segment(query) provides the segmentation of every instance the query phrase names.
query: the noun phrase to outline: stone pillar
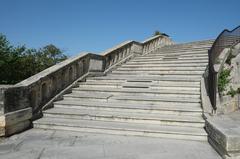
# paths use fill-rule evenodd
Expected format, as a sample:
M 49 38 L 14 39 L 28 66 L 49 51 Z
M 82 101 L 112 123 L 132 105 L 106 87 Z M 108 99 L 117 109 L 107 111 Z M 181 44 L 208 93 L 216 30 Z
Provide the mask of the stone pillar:
M 16 89 L 11 89 L 11 86 L 0 86 L 0 136 L 8 136 L 18 132 L 20 132 L 30 127 L 30 120 L 32 117 L 32 109 L 29 105 L 29 101 L 26 101 L 24 98 L 29 95 L 27 93 L 26 95 L 27 89 L 19 87 Z M 17 106 L 18 107 L 12 107 L 16 104 L 13 102 L 19 102 Z
M 92 54 L 89 59 L 89 66 L 88 71 L 89 75 L 96 76 L 103 75 L 103 73 L 105 69 L 106 62 L 104 61 L 107 60 L 102 57 L 103 56 L 95 55 Z
M 131 53 L 136 54 L 143 54 L 143 46 L 141 44 L 137 43 L 133 43 L 131 47 Z

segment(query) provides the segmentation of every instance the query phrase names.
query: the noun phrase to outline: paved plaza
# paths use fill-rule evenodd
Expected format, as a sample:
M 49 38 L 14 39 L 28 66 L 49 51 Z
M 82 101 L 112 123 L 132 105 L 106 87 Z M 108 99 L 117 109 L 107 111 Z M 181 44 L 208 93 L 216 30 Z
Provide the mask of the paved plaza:
M 219 159 L 221 158 L 210 145 L 206 142 L 193 141 L 179 140 L 156 138 L 144 137 L 124 136 L 100 134 L 85 133 L 64 131 L 34 129 L 34 128 L 20 134 L 9 137 L 11 138 L 2 139 L 0 145 L 0 158 L 3 159 L 66 159 L 176 159 Z

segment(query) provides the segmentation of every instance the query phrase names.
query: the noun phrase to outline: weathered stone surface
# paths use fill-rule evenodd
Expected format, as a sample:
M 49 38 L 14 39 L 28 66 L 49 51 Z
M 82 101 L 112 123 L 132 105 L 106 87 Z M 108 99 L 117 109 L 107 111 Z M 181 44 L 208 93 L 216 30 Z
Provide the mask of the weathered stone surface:
M 22 131 L 30 127 L 30 123 L 31 125 L 30 120 L 32 117 L 32 108 L 26 108 L 24 109 L 18 110 L 13 112 L 7 113 L 0 116 L 0 126 L 1 136 L 7 135 L 5 136 L 7 136 L 12 134 L 18 132 Z
M 29 78 L 24 80 L 9 88 L 0 88 L 0 115 L 4 115 L 1 118 L 2 121 L 1 126 L 9 129 L 5 133 L 9 132 L 8 134 L 12 133 L 15 131 L 19 131 L 27 127 L 29 124 L 28 120 L 22 120 L 30 117 L 28 116 L 19 116 L 20 112 L 16 113 L 16 111 L 21 110 L 28 108 L 32 110 L 32 115 L 34 119 L 39 117 L 42 109 L 52 105 L 53 99 L 60 99 L 63 92 L 67 92 L 78 79 L 84 80 L 88 76 L 100 76 L 104 75 L 104 71 L 108 69 L 109 70 L 125 61 L 131 57 L 136 54 L 142 54 L 144 50 L 142 50 L 145 45 L 151 45 L 144 51 L 148 52 L 153 49 L 160 47 L 163 45 L 168 45 L 172 44 L 171 40 L 167 37 L 161 36 L 155 36 L 148 40 L 143 43 L 132 41 L 128 41 L 117 46 L 111 49 L 104 53 L 104 55 L 100 55 L 89 53 L 83 53 L 75 57 L 70 58 L 47 69 Z M 5 115 L 6 113 L 10 113 L 15 112 L 12 114 Z M 13 115 L 14 113 L 19 115 L 15 116 Z M 161 45 L 159 43 L 159 46 L 157 42 L 161 42 Z
M 156 138 L 134 137 L 109 135 L 85 133 L 47 130 L 32 129 L 19 135 L 15 135 L 0 143 L 0 157 L 8 159 L 13 159 L 17 158 L 30 159 L 36 158 L 43 159 L 64 159 L 68 158 L 75 159 L 83 158 L 90 159 L 155 159 L 172 159 L 176 158 L 181 159 L 220 159 L 220 157 L 211 147 L 207 142 L 176 140 Z
M 5 98 L 5 91 L 9 88 L 13 86 L 11 85 L 0 85 L 0 115 L 5 113 L 4 105 L 5 101 L 4 102 Z
M 75 131 L 79 131 L 112 134 L 159 137 L 190 140 L 207 140 L 207 134 L 203 128 L 205 122 L 202 117 L 202 112 L 200 94 L 200 87 L 201 73 L 195 74 L 196 69 L 203 72 L 206 66 L 205 61 L 198 62 L 204 65 L 200 68 L 195 66 L 195 62 L 189 62 L 187 66 L 181 67 L 164 67 L 161 63 L 157 64 L 151 68 L 128 68 L 124 67 L 124 72 L 122 72 L 122 66 L 128 66 L 128 62 L 136 61 L 136 65 L 140 61 L 144 61 L 146 57 L 150 63 L 152 59 L 161 62 L 168 62 L 174 65 L 176 60 L 180 63 L 184 61 L 182 57 L 188 57 L 188 59 L 194 61 L 195 57 L 195 50 L 206 50 L 201 52 L 201 57 L 207 58 L 206 46 L 211 46 L 209 41 L 205 41 L 204 43 L 186 44 L 177 45 L 179 53 L 176 56 L 171 50 L 176 50 L 175 45 L 162 47 L 163 48 L 156 49 L 156 44 L 150 44 L 149 48 L 155 48 L 156 50 L 134 58 L 103 77 L 91 77 L 94 81 L 95 85 L 87 85 L 89 77 L 86 82 L 81 82 L 79 88 L 73 88 L 72 92 L 63 96 L 64 105 L 54 104 L 54 109 L 43 111 L 44 117 L 34 122 L 34 127 L 46 129 L 53 129 Z M 169 57 L 172 53 L 176 59 L 164 59 L 153 55 L 158 55 L 164 57 Z M 113 84 L 118 86 L 115 88 L 109 86 Z M 159 111 L 154 110 L 158 105 Z M 115 57 L 111 60 L 114 64 Z M 139 109 L 129 109 L 135 107 Z M 185 75 L 187 70 L 188 76 Z M 200 48 L 203 44 L 204 48 Z M 84 87 L 80 86 L 84 83 Z M 145 77 L 149 78 L 146 81 Z
M 224 115 L 220 115 L 211 117 L 210 116 L 207 118 L 206 127 L 207 132 L 208 130 L 209 137 L 210 142 L 221 155 L 226 158 L 232 157 L 236 157 L 237 153 L 238 155 L 240 151 L 240 112 L 238 111 L 236 112 Z
M 206 78 L 202 77 L 201 80 L 201 102 L 204 113 L 210 113 L 210 115 L 213 111 L 213 110 L 210 100 L 207 90 L 206 86 L 207 88 L 207 85 Z
M 7 136 L 17 133 L 21 132 L 29 128 L 30 128 L 31 123 L 30 120 L 25 120 L 20 122 L 19 122 L 15 124 L 11 125 L 5 127 L 5 136 Z
M 229 95 L 229 92 L 238 91 L 236 90 L 240 88 L 240 54 L 239 50 L 240 44 L 237 44 L 237 45 L 230 49 L 231 48 L 225 48 L 221 53 L 218 59 L 219 64 L 215 64 L 215 69 L 218 73 L 217 72 L 217 76 L 219 76 L 223 69 L 227 69 L 231 70 L 230 75 L 231 76 L 227 77 L 229 80 L 229 84 L 227 84 L 225 90 L 221 92 L 217 91 L 216 96 L 216 100 L 217 106 L 216 113 L 219 114 L 223 114 L 233 112 L 239 109 L 240 105 L 240 98 L 239 94 L 235 93 L 234 95 Z M 230 63 L 226 63 L 227 58 Z

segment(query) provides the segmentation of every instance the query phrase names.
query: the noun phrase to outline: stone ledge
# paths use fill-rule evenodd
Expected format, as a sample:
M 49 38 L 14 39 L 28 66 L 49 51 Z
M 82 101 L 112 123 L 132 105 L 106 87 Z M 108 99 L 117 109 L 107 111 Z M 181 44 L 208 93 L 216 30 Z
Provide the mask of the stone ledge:
M 30 120 L 32 117 L 32 108 L 27 108 L 23 109 L 8 113 L 5 114 L 0 116 L 0 136 L 8 136 L 15 133 L 22 131 L 29 127 L 31 123 Z
M 211 117 L 209 116 L 206 121 L 206 129 L 208 133 L 209 139 L 210 144 L 216 149 L 223 158 L 240 158 L 240 111 L 232 113 L 226 115 L 222 115 Z

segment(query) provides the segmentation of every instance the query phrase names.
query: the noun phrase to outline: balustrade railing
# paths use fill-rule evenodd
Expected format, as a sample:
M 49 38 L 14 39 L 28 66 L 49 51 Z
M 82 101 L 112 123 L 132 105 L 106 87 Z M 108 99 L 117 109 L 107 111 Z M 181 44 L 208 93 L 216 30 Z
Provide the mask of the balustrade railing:
M 121 61 L 130 57 L 137 54 L 142 54 L 144 49 L 144 54 L 156 48 L 164 45 L 168 45 L 172 43 L 168 37 L 162 36 L 155 36 L 141 43 L 134 41 L 128 41 L 121 44 L 107 51 L 102 55 L 88 53 L 81 55 L 68 59 L 45 70 L 5 90 L 4 91 L 1 96 L 3 97 L 0 102 L 4 102 L 4 110 L 3 114 L 15 111 L 26 108 L 31 107 L 33 112 L 33 116 L 36 114 L 57 95 L 65 89 L 66 89 L 75 81 L 85 75 L 91 73 L 95 74 L 103 72 L 108 69 L 110 69 Z
M 158 35 L 153 37 L 152 37 L 142 42 L 142 43 L 134 41 L 127 41 L 109 50 L 108 50 L 102 54 L 105 57 L 106 61 L 106 65 L 105 70 L 109 68 L 117 63 L 122 60 L 129 57 L 134 55 L 135 54 L 145 54 L 150 52 L 160 47 L 166 45 L 170 45 L 174 43 L 166 36 Z

